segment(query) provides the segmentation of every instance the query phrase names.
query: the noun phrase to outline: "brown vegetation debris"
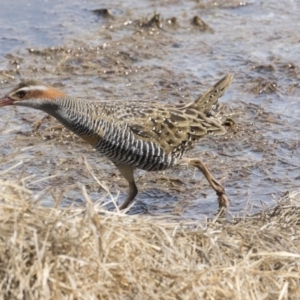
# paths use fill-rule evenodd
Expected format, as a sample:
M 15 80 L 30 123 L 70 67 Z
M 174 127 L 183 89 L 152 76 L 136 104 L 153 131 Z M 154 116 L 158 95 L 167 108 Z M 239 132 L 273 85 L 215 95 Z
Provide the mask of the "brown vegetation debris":
M 196 27 L 201 31 L 206 31 L 212 33 L 214 33 L 214 30 L 206 23 L 199 17 L 198 16 L 194 16 L 192 19 L 191 24 L 195 26 Z
M 156 13 L 154 13 L 152 17 L 149 20 L 147 19 L 140 21 L 138 21 L 139 26 L 143 27 L 154 28 L 161 28 L 160 14 Z
M 277 83 L 274 81 L 267 81 L 263 79 L 258 79 L 255 86 L 249 91 L 257 95 L 265 93 L 266 94 L 279 93 L 278 86 L 277 88 Z
M 102 9 L 97 9 L 93 10 L 93 14 L 94 13 L 98 16 L 106 18 L 114 18 L 114 16 L 112 12 L 110 12 L 112 11 L 106 8 L 100 8 Z
M 253 299 L 253 294 L 258 299 L 275 299 L 280 294 L 284 294 L 286 299 L 299 294 L 300 279 L 299 272 L 300 264 L 299 221 L 300 207 L 296 199 L 299 194 L 288 195 L 289 199 L 294 201 L 255 216 L 231 221 L 213 220 L 207 223 L 205 231 L 197 221 L 177 221 L 169 217 L 131 216 L 121 213 L 104 211 L 97 204 L 93 204 L 85 192 L 86 208 L 45 208 L 34 203 L 32 192 L 13 182 L 1 180 L 0 185 L 1 198 L 0 207 L 0 272 L 2 296 L 7 299 L 129 299 Z

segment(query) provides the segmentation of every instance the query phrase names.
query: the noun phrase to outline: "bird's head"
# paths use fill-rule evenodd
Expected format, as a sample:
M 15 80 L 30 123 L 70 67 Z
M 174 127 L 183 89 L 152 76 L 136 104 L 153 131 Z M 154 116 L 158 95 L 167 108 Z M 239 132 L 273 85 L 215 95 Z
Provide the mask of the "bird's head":
M 18 84 L 6 95 L 0 99 L 0 107 L 3 106 L 13 105 L 24 106 L 30 107 L 38 109 L 43 105 L 48 102 L 48 103 L 60 97 L 64 97 L 65 95 L 64 93 L 46 84 L 33 80 L 24 80 Z

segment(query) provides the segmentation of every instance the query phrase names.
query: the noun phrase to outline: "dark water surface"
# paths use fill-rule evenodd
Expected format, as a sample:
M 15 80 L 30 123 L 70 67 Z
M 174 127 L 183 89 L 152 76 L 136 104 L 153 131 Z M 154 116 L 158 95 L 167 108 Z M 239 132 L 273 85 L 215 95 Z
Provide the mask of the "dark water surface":
M 240 2 L 236 1 L 164 1 L 163 5 L 158 1 L 8 1 L 2 0 L 0 4 L 0 90 L 3 95 L 22 78 L 35 78 L 55 85 L 71 95 L 91 99 L 101 99 L 127 101 L 139 99 L 169 103 L 188 102 L 194 99 L 227 73 L 235 73 L 235 78 L 231 88 L 219 101 L 224 104 L 224 118 L 230 116 L 237 124 L 222 137 L 208 137 L 199 142 L 187 155 L 191 157 L 201 157 L 215 175 L 224 185 L 231 200 L 231 212 L 258 211 L 264 205 L 269 206 L 287 192 L 299 187 L 300 153 L 299 137 L 300 95 L 299 67 L 300 57 L 300 20 L 299 16 L 300 4 L 298 0 Z M 37 131 L 33 128 L 45 114 L 28 109 L 7 107 L 0 110 L 0 144 L 1 158 L 0 169 L 1 179 L 9 179 L 18 182 L 31 189 L 44 205 L 51 205 L 55 202 L 80 204 L 85 200 L 77 183 L 84 184 L 92 200 L 109 202 L 111 198 L 93 178 L 84 162 L 88 163 L 98 179 L 111 193 L 113 197 L 124 200 L 128 186 L 113 165 L 67 131 L 57 128 L 57 122 L 52 119 L 45 119 Z M 140 190 L 137 203 L 132 209 L 131 213 L 175 214 L 185 217 L 199 218 L 204 215 L 210 215 L 217 211 L 216 197 L 199 171 L 174 168 L 165 172 L 151 173 L 137 171 L 137 183 Z M 208 27 L 195 26 L 192 21 L 195 16 L 201 17 Z M 110 9 L 97 14 L 92 10 L 104 8 Z

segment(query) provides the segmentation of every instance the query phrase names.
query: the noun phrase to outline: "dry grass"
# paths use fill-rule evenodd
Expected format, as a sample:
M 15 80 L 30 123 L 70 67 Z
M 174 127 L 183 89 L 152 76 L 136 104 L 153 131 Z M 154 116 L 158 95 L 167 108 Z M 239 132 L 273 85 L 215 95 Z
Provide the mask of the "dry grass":
M 291 194 L 285 203 L 258 215 L 246 218 L 226 220 L 216 220 L 208 222 L 205 229 L 195 222 L 180 222 L 170 218 L 163 218 L 139 216 L 129 216 L 121 213 L 105 212 L 90 202 L 86 194 L 86 207 L 81 209 L 63 208 L 44 208 L 33 202 L 34 195 L 28 190 L 12 182 L 2 181 L 0 185 L 1 203 L 0 212 L 0 286 L 3 299 L 299 299 L 300 289 L 300 220 L 299 192 Z

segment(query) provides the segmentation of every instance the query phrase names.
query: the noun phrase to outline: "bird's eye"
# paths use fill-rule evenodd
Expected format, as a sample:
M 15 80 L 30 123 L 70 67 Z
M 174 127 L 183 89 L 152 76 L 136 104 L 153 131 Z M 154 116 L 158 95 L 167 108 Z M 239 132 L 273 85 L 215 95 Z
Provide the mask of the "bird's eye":
M 27 93 L 26 91 L 22 90 L 16 93 L 16 95 L 21 99 L 25 97 Z

